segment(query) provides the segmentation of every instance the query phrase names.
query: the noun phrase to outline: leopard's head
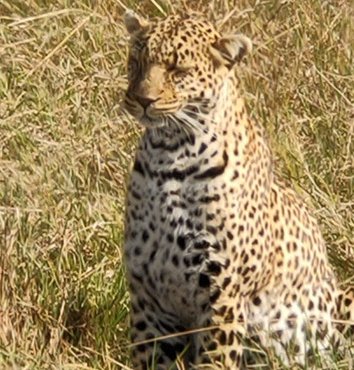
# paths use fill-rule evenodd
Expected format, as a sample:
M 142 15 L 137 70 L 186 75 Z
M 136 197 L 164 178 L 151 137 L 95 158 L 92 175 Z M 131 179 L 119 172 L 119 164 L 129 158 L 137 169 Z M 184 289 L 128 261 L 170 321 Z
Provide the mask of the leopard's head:
M 125 13 L 125 24 L 130 36 L 130 48 L 128 60 L 128 88 L 126 93 L 125 102 L 126 109 L 144 125 L 148 127 L 159 127 L 173 124 L 177 125 L 182 121 L 193 123 L 192 116 L 201 112 L 206 115 L 219 94 L 225 80 L 234 66 L 251 48 L 251 41 L 243 35 L 237 34 L 220 35 L 212 24 L 189 15 L 184 17 L 172 15 L 163 20 L 149 22 L 130 10 Z

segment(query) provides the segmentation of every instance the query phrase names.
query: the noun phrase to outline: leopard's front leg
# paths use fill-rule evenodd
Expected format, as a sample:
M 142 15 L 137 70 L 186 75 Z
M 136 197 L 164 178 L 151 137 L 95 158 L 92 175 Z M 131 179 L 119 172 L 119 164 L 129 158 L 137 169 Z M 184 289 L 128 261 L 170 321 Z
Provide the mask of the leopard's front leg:
M 132 346 L 132 364 L 134 370 L 174 370 L 178 368 L 178 362 L 184 363 L 184 356 L 188 348 L 188 337 L 180 335 L 185 329 L 178 325 L 174 316 L 166 312 L 159 311 L 159 308 L 155 304 L 154 298 L 142 292 L 138 297 L 132 294 L 131 328 Z M 139 288 L 138 287 L 135 281 L 135 288 Z
M 198 328 L 206 329 L 195 335 L 195 344 L 196 352 L 195 365 L 197 369 L 213 369 L 234 370 L 241 369 L 242 366 L 243 352 L 241 340 L 246 331 L 244 304 L 244 299 L 241 293 L 240 288 L 239 275 L 232 272 L 232 267 L 228 258 L 225 258 L 223 252 L 225 241 L 218 242 L 210 235 L 204 237 L 202 241 L 198 237 L 197 245 L 205 245 L 206 249 L 204 265 L 200 275 L 200 281 L 207 281 L 209 292 L 209 298 L 208 307 L 197 321 Z
M 241 308 L 243 306 L 238 304 L 239 300 L 235 298 L 231 303 L 227 297 L 223 297 L 223 292 L 219 293 L 217 302 L 214 303 L 209 316 L 204 318 L 202 326 L 210 329 L 199 334 L 196 339 L 197 356 L 196 361 L 196 368 L 201 370 L 208 369 L 237 370 L 242 368 L 243 350 L 241 339 L 245 332 L 244 315 Z

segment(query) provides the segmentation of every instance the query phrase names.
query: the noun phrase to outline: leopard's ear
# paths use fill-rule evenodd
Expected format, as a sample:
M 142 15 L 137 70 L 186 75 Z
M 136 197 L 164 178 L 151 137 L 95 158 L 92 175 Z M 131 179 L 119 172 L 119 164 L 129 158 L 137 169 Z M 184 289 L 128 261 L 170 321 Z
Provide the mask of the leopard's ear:
M 130 9 L 126 10 L 126 11 L 124 15 L 124 20 L 127 31 L 131 34 L 137 33 L 137 32 L 146 30 L 149 26 L 149 21 L 140 16 Z
M 212 44 L 210 50 L 212 55 L 217 62 L 221 64 L 225 65 L 230 68 L 236 63 L 240 61 L 247 53 L 251 52 L 252 48 L 252 43 L 250 39 L 246 36 L 242 34 L 233 34 L 222 37 Z

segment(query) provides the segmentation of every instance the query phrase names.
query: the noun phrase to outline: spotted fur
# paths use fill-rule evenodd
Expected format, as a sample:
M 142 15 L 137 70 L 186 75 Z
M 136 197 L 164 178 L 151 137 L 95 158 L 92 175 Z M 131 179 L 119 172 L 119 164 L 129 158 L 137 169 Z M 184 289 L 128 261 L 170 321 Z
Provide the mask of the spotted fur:
M 134 369 L 170 369 L 176 361 L 182 362 L 186 368 L 241 369 L 244 364 L 243 338 L 255 336 L 263 347 L 271 346 L 284 363 L 305 363 L 310 344 L 322 351 L 330 347 L 336 331 L 334 320 L 352 304 L 352 292 L 339 292 L 335 277 L 328 261 L 325 245 L 316 222 L 303 201 L 274 175 L 271 157 L 261 126 L 248 117 L 239 89 L 236 65 L 251 48 L 251 42 L 247 37 L 237 34 L 221 35 L 209 22 L 192 17 L 170 16 L 164 20 L 149 22 L 128 11 L 125 18 L 127 29 L 131 36 L 128 69 L 129 84 L 125 100 L 126 109 L 146 127 L 137 152 L 128 193 L 126 219 L 125 252 L 132 306 L 131 315 Z M 288 356 L 290 346 L 296 356 Z

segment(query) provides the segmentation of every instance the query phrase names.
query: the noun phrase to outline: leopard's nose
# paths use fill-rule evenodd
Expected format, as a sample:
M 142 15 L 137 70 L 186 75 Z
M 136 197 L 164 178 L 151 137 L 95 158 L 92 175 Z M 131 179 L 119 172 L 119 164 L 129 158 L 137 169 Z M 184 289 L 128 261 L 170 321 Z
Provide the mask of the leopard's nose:
M 157 98 L 155 99 L 150 98 L 148 97 L 144 97 L 137 95 L 135 97 L 139 104 L 145 109 L 149 107 L 150 105 L 158 100 Z

